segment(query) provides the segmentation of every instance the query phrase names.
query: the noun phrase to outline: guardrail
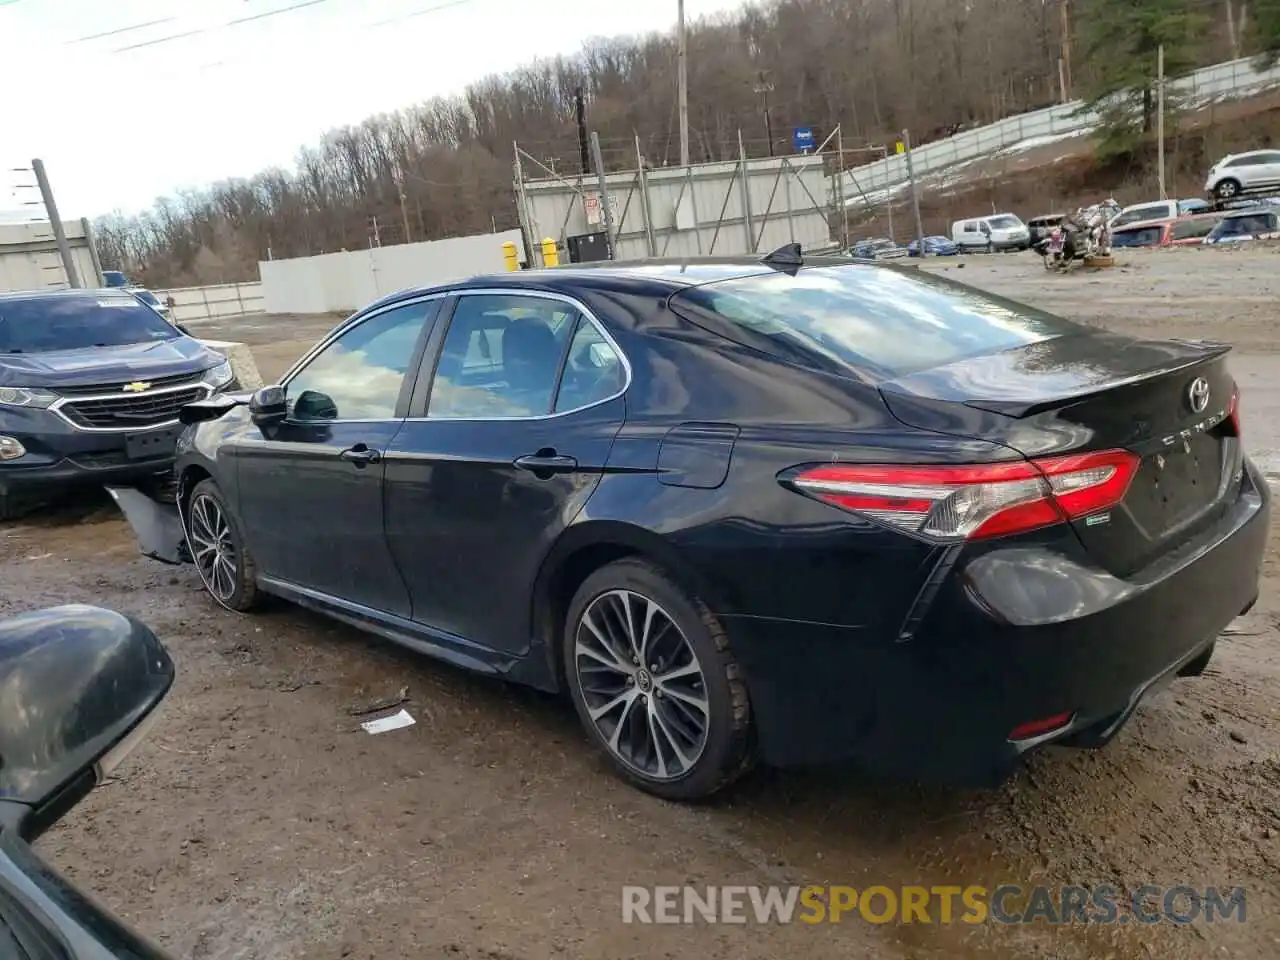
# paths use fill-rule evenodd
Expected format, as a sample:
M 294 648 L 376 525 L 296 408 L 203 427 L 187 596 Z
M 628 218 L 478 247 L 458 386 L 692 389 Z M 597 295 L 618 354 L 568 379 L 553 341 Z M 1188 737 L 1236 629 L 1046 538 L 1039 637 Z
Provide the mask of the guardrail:
M 1049 142 L 1088 133 L 1097 125 L 1099 117 L 1096 111 L 1085 110 L 1083 101 L 1076 101 L 1015 116 L 912 149 L 912 162 L 916 176 L 927 175 L 1019 144 L 1030 150 L 1039 137 Z M 1280 85 L 1280 65 L 1266 70 L 1256 70 L 1254 58 L 1244 58 L 1204 68 L 1169 85 L 1170 89 L 1193 107 L 1259 94 Z M 850 206 L 883 200 L 883 194 L 908 182 L 905 157 L 897 154 L 845 171 L 843 195 Z
M 176 322 L 198 322 L 204 320 L 216 320 L 266 312 L 265 301 L 261 282 L 233 283 L 152 291 L 164 303 L 170 297 L 174 299 L 173 318 Z

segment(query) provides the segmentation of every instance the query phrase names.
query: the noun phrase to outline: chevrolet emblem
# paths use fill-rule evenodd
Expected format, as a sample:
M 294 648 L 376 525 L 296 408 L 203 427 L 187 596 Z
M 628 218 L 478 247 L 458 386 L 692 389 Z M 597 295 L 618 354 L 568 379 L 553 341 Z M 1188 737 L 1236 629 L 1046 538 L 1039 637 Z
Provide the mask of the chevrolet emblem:
M 126 384 L 121 388 L 126 392 L 139 393 L 147 391 L 151 386 L 151 382 L 141 381 L 130 382 Z

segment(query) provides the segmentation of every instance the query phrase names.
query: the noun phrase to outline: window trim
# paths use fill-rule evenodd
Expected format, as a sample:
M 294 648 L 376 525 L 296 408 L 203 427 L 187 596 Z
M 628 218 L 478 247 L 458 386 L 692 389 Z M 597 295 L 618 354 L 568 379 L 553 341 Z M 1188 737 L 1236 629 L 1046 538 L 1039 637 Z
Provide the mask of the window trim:
M 402 411 L 407 412 L 417 381 L 421 374 L 422 362 L 427 345 L 441 319 L 441 309 L 438 305 L 434 312 L 425 319 L 417 337 L 393 415 L 389 417 L 369 418 L 345 418 L 314 420 L 296 420 L 289 416 L 285 422 L 295 426 L 308 426 L 353 423 L 381 423 L 404 420 Z M 288 386 L 318 355 L 343 336 L 374 318 L 404 307 L 444 300 L 451 295 L 447 292 L 438 292 L 392 302 L 363 313 L 358 312 L 336 327 L 315 345 L 281 376 L 278 383 L 288 393 Z
M 566 294 L 520 287 L 486 287 L 449 291 L 454 300 L 446 317 L 442 314 L 438 317 L 440 332 L 427 356 L 423 357 L 417 380 L 422 392 L 415 389 L 406 420 L 412 422 L 457 423 L 478 422 L 532 422 L 556 419 L 609 403 L 623 396 L 632 385 L 633 371 L 625 352 L 599 319 L 579 300 Z M 554 399 L 558 395 L 569 348 L 576 329 L 571 331 L 557 373 L 551 411 L 542 415 L 520 416 L 449 417 L 428 415 L 430 398 L 444 344 L 456 315 L 457 306 L 463 298 L 471 296 L 518 296 L 562 302 L 576 309 L 582 318 L 589 322 L 616 353 L 624 369 L 625 377 L 622 387 L 611 395 L 588 404 L 561 411 L 554 410 Z M 430 369 L 426 369 L 429 355 Z

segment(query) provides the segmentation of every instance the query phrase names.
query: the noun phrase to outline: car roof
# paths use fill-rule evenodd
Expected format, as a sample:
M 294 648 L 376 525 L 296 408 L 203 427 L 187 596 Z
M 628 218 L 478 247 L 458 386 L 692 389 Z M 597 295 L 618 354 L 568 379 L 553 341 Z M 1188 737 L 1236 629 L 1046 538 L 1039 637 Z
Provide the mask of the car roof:
M 756 257 L 706 257 L 700 258 L 639 260 L 635 261 L 604 261 L 483 275 L 448 283 L 403 290 L 382 298 L 365 309 L 382 306 L 430 293 L 447 293 L 479 288 L 490 289 L 533 290 L 571 294 L 583 289 L 614 290 L 665 298 L 681 290 L 713 282 L 771 274 L 778 270 Z M 838 254 L 805 254 L 802 269 L 860 262 Z
M 58 300 L 76 300 L 94 301 L 106 298 L 135 300 L 125 288 L 116 288 L 88 289 L 80 288 L 45 290 L 11 291 L 0 291 L 0 302 L 11 301 Z

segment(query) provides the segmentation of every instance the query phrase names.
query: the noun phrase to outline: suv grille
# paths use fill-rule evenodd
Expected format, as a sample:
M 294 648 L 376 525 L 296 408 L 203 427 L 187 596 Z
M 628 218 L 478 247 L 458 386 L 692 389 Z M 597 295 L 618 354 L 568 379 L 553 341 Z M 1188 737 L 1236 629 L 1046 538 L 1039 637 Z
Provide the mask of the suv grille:
M 56 388 L 59 393 L 67 397 L 88 396 L 99 396 L 103 394 L 124 393 L 127 384 L 140 379 L 148 383 L 151 390 L 190 384 L 194 385 L 200 383 L 204 375 L 203 371 L 149 378 L 145 377 L 124 381 L 81 386 L 60 386 Z
M 82 399 L 64 403 L 59 410 L 65 417 L 78 426 L 100 428 L 144 428 L 176 419 L 180 408 L 186 404 L 204 398 L 208 392 L 205 386 L 194 386 L 189 388 L 163 393 L 125 395 L 103 399 Z

